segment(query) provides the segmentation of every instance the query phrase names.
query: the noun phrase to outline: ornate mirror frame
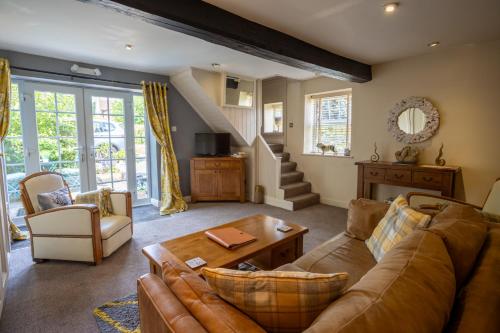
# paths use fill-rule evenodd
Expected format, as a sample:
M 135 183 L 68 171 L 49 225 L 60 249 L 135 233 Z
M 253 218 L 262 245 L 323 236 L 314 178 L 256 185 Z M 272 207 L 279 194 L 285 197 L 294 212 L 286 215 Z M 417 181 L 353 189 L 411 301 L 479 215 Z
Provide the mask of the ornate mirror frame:
M 391 132 L 395 139 L 406 144 L 411 144 L 425 141 L 431 138 L 436 132 L 439 127 L 440 117 L 436 108 L 426 98 L 413 96 L 405 98 L 398 103 L 390 110 L 387 124 L 389 132 Z M 414 134 L 409 134 L 400 129 L 398 125 L 398 121 L 399 115 L 409 108 L 417 108 L 422 110 L 426 117 L 424 130 Z

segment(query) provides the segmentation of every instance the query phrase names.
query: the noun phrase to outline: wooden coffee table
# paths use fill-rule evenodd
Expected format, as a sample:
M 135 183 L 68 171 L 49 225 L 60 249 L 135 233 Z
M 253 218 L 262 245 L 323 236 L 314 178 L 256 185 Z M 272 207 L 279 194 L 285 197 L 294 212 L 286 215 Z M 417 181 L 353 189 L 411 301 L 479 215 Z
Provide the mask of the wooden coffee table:
M 211 240 L 204 234 L 205 230 L 143 248 L 143 254 L 149 259 L 151 272 L 161 276 L 161 268 L 163 259 L 168 252 L 173 254 L 183 262 L 198 256 L 207 262 L 206 267 L 218 268 L 216 267 L 233 268 L 243 262 L 248 261 L 262 269 L 270 270 L 295 260 L 303 254 L 303 235 L 308 232 L 308 228 L 295 224 L 290 223 L 265 215 L 254 215 L 237 220 L 211 229 L 227 227 L 233 227 L 257 237 L 256 241 L 232 250 L 227 249 Z M 291 231 L 284 233 L 276 230 L 277 225 L 282 223 L 294 227 Z

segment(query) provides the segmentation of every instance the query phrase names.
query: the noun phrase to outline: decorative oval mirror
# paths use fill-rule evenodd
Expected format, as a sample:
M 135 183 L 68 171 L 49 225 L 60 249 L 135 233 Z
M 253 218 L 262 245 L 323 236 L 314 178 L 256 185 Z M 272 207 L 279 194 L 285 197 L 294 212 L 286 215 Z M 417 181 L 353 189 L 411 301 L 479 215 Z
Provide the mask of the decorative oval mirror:
M 388 129 L 398 141 L 408 144 L 422 142 L 432 137 L 436 132 L 439 126 L 439 114 L 436 108 L 427 99 L 420 97 L 408 97 L 396 104 L 389 114 L 388 125 Z

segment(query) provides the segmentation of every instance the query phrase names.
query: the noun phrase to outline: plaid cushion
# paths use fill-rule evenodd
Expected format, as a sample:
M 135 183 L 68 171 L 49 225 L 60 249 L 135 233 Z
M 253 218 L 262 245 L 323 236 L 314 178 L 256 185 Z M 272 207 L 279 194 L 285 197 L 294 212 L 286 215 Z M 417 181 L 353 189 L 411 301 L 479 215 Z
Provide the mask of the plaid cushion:
M 374 230 L 370 238 L 365 241 L 368 248 L 370 250 L 377 262 L 379 262 L 387 252 L 406 236 L 412 232 L 417 227 L 427 227 L 431 219 L 430 216 L 416 211 L 410 208 L 405 198 L 400 195 L 394 200 L 386 214 L 378 224 Z
M 341 295 L 349 277 L 347 273 L 320 274 L 305 272 L 261 271 L 253 272 L 232 270 L 220 268 L 203 268 L 202 273 L 211 287 L 217 292 L 220 297 L 232 304 L 252 318 L 268 332 L 301 332 L 310 326 L 316 317 L 334 300 Z

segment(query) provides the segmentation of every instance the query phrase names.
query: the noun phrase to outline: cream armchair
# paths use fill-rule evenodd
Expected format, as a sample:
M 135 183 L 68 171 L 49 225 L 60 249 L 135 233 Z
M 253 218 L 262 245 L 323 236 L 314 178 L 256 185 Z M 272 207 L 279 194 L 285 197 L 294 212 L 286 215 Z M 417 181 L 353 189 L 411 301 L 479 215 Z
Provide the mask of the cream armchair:
M 54 172 L 39 172 L 26 177 L 20 182 L 21 199 L 26 211 L 25 219 L 31 236 L 31 249 L 33 260 L 39 262 L 50 259 L 90 262 L 96 264 L 101 263 L 102 258 L 110 255 L 131 238 L 133 233 L 131 196 L 130 192 L 112 192 L 111 197 L 113 212 L 112 216 L 100 218 L 99 209 L 94 205 L 73 205 L 54 208 L 42 211 L 39 206 L 37 197 L 38 193 L 49 192 L 65 187 L 69 188 L 62 175 Z

